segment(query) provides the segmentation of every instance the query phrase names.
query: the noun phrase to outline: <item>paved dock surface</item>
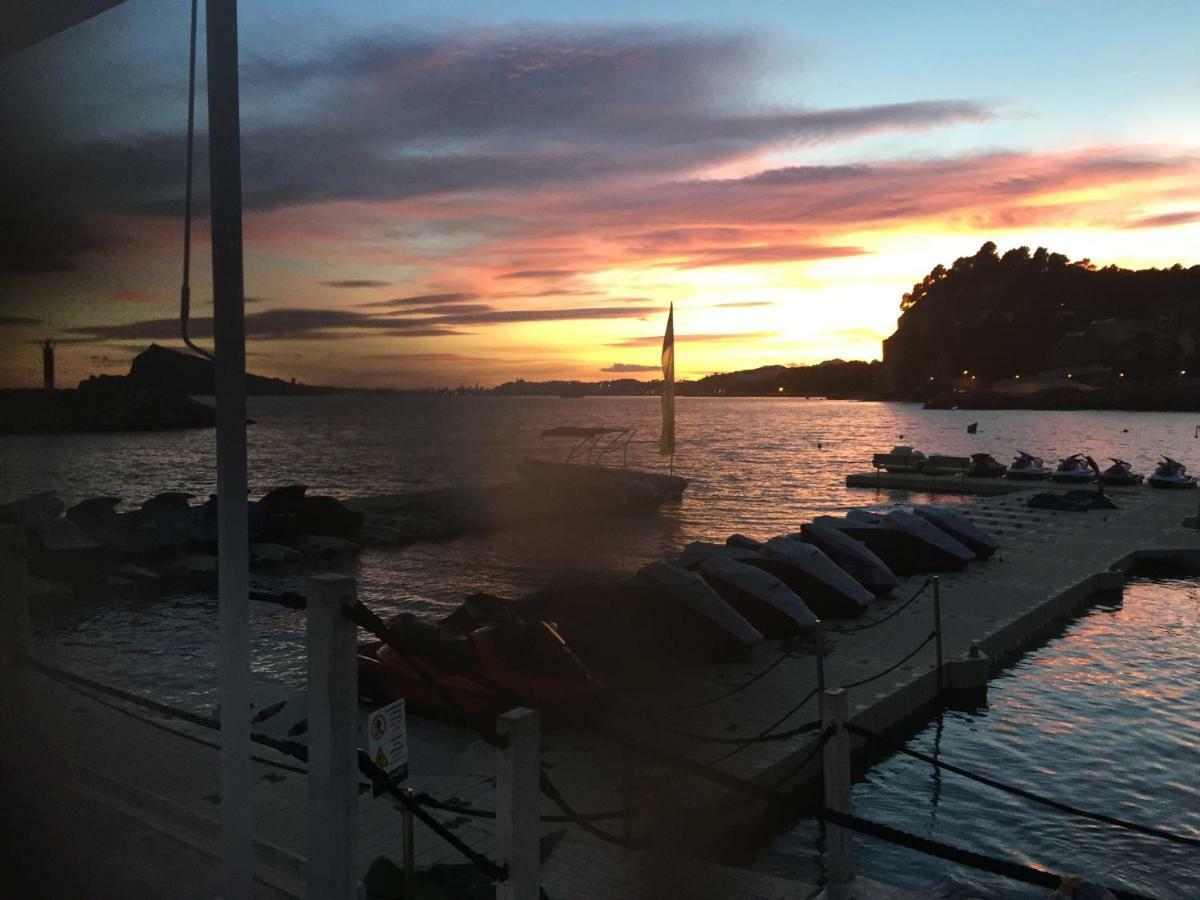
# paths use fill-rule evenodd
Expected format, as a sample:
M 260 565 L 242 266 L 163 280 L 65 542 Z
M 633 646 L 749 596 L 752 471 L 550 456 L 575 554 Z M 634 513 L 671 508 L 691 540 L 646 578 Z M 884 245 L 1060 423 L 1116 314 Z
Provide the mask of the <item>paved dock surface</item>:
M 1198 504 L 1195 492 L 1162 492 L 1145 489 L 1111 493 L 1120 509 L 1082 513 L 1029 510 L 1021 493 L 977 498 L 961 509 L 1002 541 L 995 558 L 940 578 L 945 658 L 961 655 L 975 642 L 997 667 L 1044 638 L 1099 591 L 1115 590 L 1141 557 L 1200 559 L 1200 532 L 1180 526 Z M 178 834 L 190 847 L 215 848 L 220 805 L 217 750 L 161 729 L 165 726 L 212 742 L 214 735 L 174 720 L 141 722 L 33 672 L 30 677 L 43 760 L 48 767 Z M 743 663 L 688 668 L 614 717 L 618 727 L 732 774 L 786 789 L 814 778 L 817 764 L 797 768 L 813 746 L 812 733 L 787 741 L 732 747 L 681 736 L 681 730 L 719 737 L 753 737 L 771 728 L 791 728 L 818 717 L 816 699 L 794 709 L 817 686 L 817 663 L 811 647 L 769 643 Z M 634 768 L 644 815 L 635 822 L 635 836 L 659 838 L 666 832 L 680 853 L 702 847 L 712 852 L 737 839 L 744 824 L 759 817 L 762 808 L 712 786 L 639 761 Z M 857 682 L 893 665 L 930 634 L 934 627 L 932 592 L 927 590 L 903 612 L 875 628 L 850 632 L 887 615 L 921 586 L 925 577 L 915 577 L 852 623 L 828 623 L 824 672 L 829 688 Z M 255 822 L 264 877 L 275 890 L 295 893 L 302 884 L 306 790 L 304 776 L 277 767 L 296 763 L 263 748 L 255 748 Z M 460 730 L 412 719 L 409 788 L 482 809 L 495 809 L 494 750 Z M 663 896 L 646 888 L 666 864 L 597 844 L 572 827 L 546 823 L 546 834 L 566 829 L 570 835 L 546 861 L 547 890 L 554 896 L 620 897 Z M 547 732 L 543 761 L 563 792 L 581 812 L 621 808 L 622 753 L 590 732 Z M 878 733 L 914 724 L 936 703 L 935 649 L 931 643 L 893 672 L 849 691 L 851 719 Z M 391 800 L 359 797 L 359 861 L 363 871 L 380 855 L 400 864 L 400 817 Z M 787 888 L 768 878 L 726 866 L 695 866 L 702 873 L 692 897 L 782 897 Z M 492 821 L 439 811 L 437 817 L 480 852 L 495 852 Z M 417 868 L 461 861 L 453 849 L 418 825 Z M 692 710 L 668 712 L 720 694 L 745 684 L 736 694 Z M 790 897 L 808 897 L 805 886 L 793 885 Z M 620 821 L 601 824 L 620 835 Z M 543 813 L 558 812 L 547 800 Z

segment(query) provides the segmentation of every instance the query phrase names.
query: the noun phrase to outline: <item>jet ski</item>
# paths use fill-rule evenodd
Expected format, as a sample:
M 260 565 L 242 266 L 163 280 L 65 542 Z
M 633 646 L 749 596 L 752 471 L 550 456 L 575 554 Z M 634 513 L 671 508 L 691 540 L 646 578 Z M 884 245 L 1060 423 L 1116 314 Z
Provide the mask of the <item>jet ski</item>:
M 815 522 L 833 527 L 862 542 L 873 552 L 897 575 L 902 577 L 931 572 L 959 572 L 974 555 L 970 550 L 931 524 L 912 515 L 892 513 L 882 516 L 855 509 L 844 519 L 829 517 L 818 517 Z
M 1150 486 L 1157 488 L 1176 489 L 1196 488 L 1196 479 L 1192 476 L 1186 474 L 1186 466 L 1164 455 L 1161 461 L 1147 480 Z
M 888 456 L 892 458 L 891 463 L 883 467 L 888 473 L 907 473 L 920 471 L 928 460 L 926 454 L 908 445 L 898 445 L 893 447 Z
M 1090 483 L 1094 478 L 1094 474 L 1083 454 L 1076 453 L 1060 460 L 1058 465 L 1054 470 L 1051 477 L 1054 482 L 1079 484 Z
M 1141 473 L 1133 473 L 1131 463 L 1115 458 L 1109 458 L 1113 465 L 1100 472 L 1099 480 L 1103 485 L 1126 486 L 1134 486 L 1143 484 L 1144 477 Z
M 360 693 L 376 702 L 388 702 L 403 697 L 410 708 L 423 714 L 455 721 L 466 715 L 471 718 L 495 716 L 519 704 L 537 708 L 553 719 L 600 710 L 606 690 L 569 648 L 557 629 L 547 622 L 515 619 L 462 627 L 463 623 L 435 625 L 420 621 L 410 614 L 402 614 L 388 623 L 404 654 L 381 642 L 362 643 L 357 652 Z M 441 689 L 433 688 L 418 669 L 423 670 Z
M 694 569 L 707 560 L 715 556 L 719 556 L 743 562 L 757 558 L 761 555 L 762 545 L 752 549 L 748 547 L 699 541 L 686 544 L 676 562 L 682 568 Z
M 1051 471 L 1043 465 L 1043 460 L 1024 451 L 1018 451 L 1018 455 L 1006 470 L 1006 478 L 1017 480 L 1043 480 L 1050 476 Z
M 970 456 L 971 463 L 966 473 L 967 477 L 986 478 L 995 478 L 1002 477 L 1006 472 L 1006 467 L 991 455 L 986 453 L 975 453 Z
M 767 638 L 782 639 L 796 636 L 803 630 L 819 625 L 819 620 L 791 588 L 765 570 L 722 556 L 714 556 L 700 565 L 697 571 L 712 588 L 753 626 Z
M 898 579 L 881 559 L 861 542 L 835 528 L 814 522 L 803 524 L 798 536 L 801 541 L 814 545 L 878 598 L 888 594 L 898 586 Z
M 1074 489 L 1062 493 L 1052 492 L 1039 493 L 1029 498 L 1026 504 L 1029 508 L 1079 512 L 1085 512 L 1091 510 L 1101 510 L 1118 509 L 1117 505 L 1107 496 L 1094 490 Z
M 967 517 L 956 511 L 947 507 L 930 505 L 921 505 L 913 507 L 913 513 L 945 532 L 973 552 L 978 560 L 988 560 L 999 547 L 999 543 L 990 535 L 971 522 Z
M 713 630 L 713 654 L 723 659 L 743 659 L 748 655 L 751 648 L 763 640 L 763 635 L 725 600 L 697 573 L 663 561 L 657 561 L 642 568 L 635 577 L 636 581 L 657 590 L 695 616 L 707 622 Z

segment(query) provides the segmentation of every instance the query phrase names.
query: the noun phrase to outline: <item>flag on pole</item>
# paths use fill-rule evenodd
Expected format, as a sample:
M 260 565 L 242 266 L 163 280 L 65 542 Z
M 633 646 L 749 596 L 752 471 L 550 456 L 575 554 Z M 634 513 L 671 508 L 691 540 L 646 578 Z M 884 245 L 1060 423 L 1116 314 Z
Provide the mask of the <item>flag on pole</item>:
M 674 395 L 674 344 L 673 321 L 673 302 L 670 308 L 663 342 L 661 360 L 663 374 L 662 397 L 662 427 L 660 443 L 660 452 L 664 455 L 673 455 L 675 450 Z

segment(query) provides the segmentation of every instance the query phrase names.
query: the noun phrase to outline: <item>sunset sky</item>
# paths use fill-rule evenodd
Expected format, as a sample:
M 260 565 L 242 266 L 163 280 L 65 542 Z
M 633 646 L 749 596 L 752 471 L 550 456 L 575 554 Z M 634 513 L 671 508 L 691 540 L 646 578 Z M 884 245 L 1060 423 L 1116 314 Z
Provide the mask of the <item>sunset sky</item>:
M 1131 267 L 1200 263 L 1200 3 L 1133 4 L 1047 0 L 1006 3 L 584 2 L 298 2 L 241 3 L 243 160 L 249 369 L 313 383 L 414 387 L 556 378 L 655 377 L 667 306 L 674 301 L 678 377 L 839 357 L 872 359 L 895 325 L 900 295 L 931 268 L 995 240 L 1001 250 L 1023 244 Z M 34 385 L 40 381 L 39 337 L 58 341 L 60 383 L 121 371 L 151 340 L 177 347 L 187 73 L 188 3 L 133 0 L 0 63 L 0 386 Z M 198 99 L 198 220 L 192 270 L 194 335 L 210 338 L 204 93 Z

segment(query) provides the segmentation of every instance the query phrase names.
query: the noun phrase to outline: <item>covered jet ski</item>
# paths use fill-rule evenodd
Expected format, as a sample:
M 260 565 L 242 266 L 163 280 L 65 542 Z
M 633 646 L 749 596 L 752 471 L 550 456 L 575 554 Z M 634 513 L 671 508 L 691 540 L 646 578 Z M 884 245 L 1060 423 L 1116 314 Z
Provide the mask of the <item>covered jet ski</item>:
M 1044 492 L 1036 494 L 1028 499 L 1026 505 L 1031 508 L 1080 512 L 1098 509 L 1108 510 L 1119 508 L 1110 498 L 1096 491 L 1084 489 L 1073 489 L 1061 493 L 1053 492 Z
M 708 622 L 714 633 L 714 649 L 720 658 L 743 659 L 753 646 L 763 640 L 763 635 L 727 602 L 697 573 L 663 561 L 656 561 L 638 571 L 635 580 L 655 588 L 697 617 Z
M 1077 453 L 1060 460 L 1051 477 L 1053 481 L 1061 483 L 1083 484 L 1090 483 L 1095 477 L 1093 472 L 1083 454 Z
M 1006 478 L 1017 480 L 1044 480 L 1050 476 L 1051 471 L 1043 465 L 1043 460 L 1024 451 L 1018 451 L 1018 455 L 1006 470 Z
M 697 571 L 710 586 L 739 613 L 767 638 L 781 639 L 795 636 L 805 629 L 815 627 L 820 621 L 795 592 L 772 574 L 757 567 L 722 556 L 714 556 L 700 564 Z
M 960 571 L 974 554 L 927 522 L 928 531 L 910 530 L 885 522 L 884 517 L 860 511 L 853 511 L 844 519 L 827 516 L 817 517 L 814 522 L 832 527 L 865 544 L 873 552 L 897 575 L 903 577 L 925 573 Z M 957 544 L 958 549 L 947 552 L 947 541 L 951 547 Z
M 794 591 L 813 612 L 822 618 L 846 618 L 858 615 L 873 600 L 873 595 L 817 548 L 794 538 L 781 536 L 769 539 L 759 551 L 704 542 L 693 542 L 685 547 L 677 563 L 681 566 L 695 569 L 712 557 L 724 557 L 759 568 L 773 575 Z
M 999 543 L 989 534 L 981 529 L 959 512 L 948 507 L 931 505 L 918 505 L 913 508 L 913 514 L 931 523 L 971 550 L 979 560 L 989 559 L 999 547 Z
M 1099 477 L 1100 484 L 1116 486 L 1134 486 L 1142 484 L 1144 480 L 1143 474 L 1132 472 L 1132 464 L 1116 458 L 1108 458 L 1114 464 L 1100 472 Z
M 828 525 L 813 522 L 801 525 L 800 539 L 817 547 L 857 581 L 878 597 L 888 594 L 898 586 L 898 579 L 885 563 L 862 542 Z
M 881 515 L 862 510 L 851 510 L 846 517 L 852 519 L 859 518 L 865 521 L 874 520 L 885 527 L 904 532 L 920 539 L 941 553 L 943 560 L 944 571 L 957 571 L 964 567 L 967 562 L 975 558 L 974 553 L 959 541 L 931 523 L 905 510 L 895 509 Z
M 761 554 L 761 546 L 753 549 L 746 547 L 700 541 L 695 541 L 686 545 L 676 561 L 678 565 L 688 569 L 694 569 L 711 557 L 720 556 L 740 561 L 746 561 L 758 558 Z
M 426 715 L 451 720 L 498 715 L 518 703 L 542 710 L 548 717 L 560 718 L 599 710 L 606 688 L 570 650 L 554 625 L 541 621 L 515 620 L 462 627 L 442 627 L 420 621 L 409 613 L 390 620 L 389 626 L 404 654 L 379 641 L 359 645 L 358 658 L 360 693 L 378 703 L 403 698 L 411 708 Z M 439 686 L 434 688 L 419 670 L 423 670 Z
M 1192 476 L 1186 474 L 1187 470 L 1185 465 L 1168 457 L 1163 456 L 1161 461 L 1147 480 L 1152 487 L 1172 489 L 1186 489 L 1196 487 L 1196 479 Z
M 823 618 L 850 618 L 858 615 L 875 599 L 873 594 L 843 570 L 818 548 L 789 536 L 773 537 L 765 543 L 761 557 L 748 562 L 773 574 L 798 594 L 815 613 Z
M 762 548 L 763 544 L 759 541 L 739 533 L 735 533 L 726 538 L 726 544 L 728 546 L 742 549 L 759 550 Z

